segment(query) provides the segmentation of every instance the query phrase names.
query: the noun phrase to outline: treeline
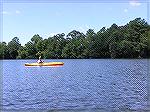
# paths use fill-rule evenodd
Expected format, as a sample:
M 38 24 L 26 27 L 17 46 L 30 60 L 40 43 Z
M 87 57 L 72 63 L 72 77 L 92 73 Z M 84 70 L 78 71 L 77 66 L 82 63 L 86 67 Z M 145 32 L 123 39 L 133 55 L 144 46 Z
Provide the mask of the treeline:
M 58 34 L 48 38 L 49 39 L 44 39 L 37 34 L 33 36 L 29 42 L 28 42 L 23 46 L 22 47 L 20 43 L 18 37 L 14 37 L 8 44 L 5 42 L 0 42 L 0 59 L 31 59 L 38 58 L 39 55 L 46 59 L 59 59 L 64 58 L 68 59 L 77 58 L 87 58 L 85 59 L 92 58 L 149 58 L 150 56 L 150 26 L 145 20 L 140 18 L 136 18 L 136 19 L 131 21 L 125 25 L 123 26 L 117 26 L 116 24 L 112 24 L 111 27 L 107 28 L 107 29 L 104 27 L 97 32 L 95 33 L 93 29 L 89 29 L 85 34 L 79 31 L 74 30 L 70 32 L 66 35 L 64 33 Z

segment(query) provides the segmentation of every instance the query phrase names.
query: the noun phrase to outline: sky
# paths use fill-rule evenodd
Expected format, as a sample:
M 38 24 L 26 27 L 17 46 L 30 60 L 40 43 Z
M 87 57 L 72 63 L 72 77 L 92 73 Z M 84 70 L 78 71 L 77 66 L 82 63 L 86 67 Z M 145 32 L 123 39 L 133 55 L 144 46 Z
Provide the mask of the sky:
M 4 41 L 8 43 L 13 37 L 17 37 L 20 39 L 20 43 L 23 45 L 29 41 L 34 36 L 32 35 L 38 34 L 45 39 L 56 34 L 61 33 L 65 33 L 66 35 L 73 30 L 77 30 L 84 33 L 89 29 L 94 29 L 95 32 L 99 31 L 102 27 L 106 27 L 106 28 L 110 27 L 113 23 L 115 23 L 119 26 L 127 24 L 129 21 L 133 20 L 138 17 L 140 17 L 143 19 L 148 20 L 148 2 L 142 2 L 139 0 L 126 0 L 126 2 L 71 2 L 23 2 L 6 2 L 2 3 L 2 10 L 0 10 L 2 17 L 2 37 L 1 41 Z

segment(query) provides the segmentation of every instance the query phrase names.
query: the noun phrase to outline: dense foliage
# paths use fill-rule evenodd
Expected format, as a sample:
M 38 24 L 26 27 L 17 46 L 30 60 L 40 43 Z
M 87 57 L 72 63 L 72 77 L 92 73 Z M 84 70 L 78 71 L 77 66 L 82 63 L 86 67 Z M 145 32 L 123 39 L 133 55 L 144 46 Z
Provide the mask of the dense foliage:
M 149 58 L 150 56 L 150 26 L 145 20 L 140 18 L 136 18 L 136 19 L 131 21 L 125 25 L 123 26 L 117 26 L 116 24 L 112 24 L 111 27 L 107 28 L 107 30 L 104 26 L 102 29 L 100 29 L 96 34 L 93 29 L 89 29 L 85 34 L 79 31 L 74 30 L 70 32 L 65 36 L 65 34 L 63 33 L 55 35 L 52 37 L 47 38 L 49 39 L 44 39 L 37 34 L 33 36 L 29 42 L 28 42 L 23 46 L 22 47 L 20 43 L 18 37 L 14 37 L 8 44 L 5 42 L 0 42 L 0 58 L 3 59 L 29 59 L 36 58 L 40 55 L 44 58 L 54 58 L 58 59 L 65 58 L 69 59 L 72 58 Z

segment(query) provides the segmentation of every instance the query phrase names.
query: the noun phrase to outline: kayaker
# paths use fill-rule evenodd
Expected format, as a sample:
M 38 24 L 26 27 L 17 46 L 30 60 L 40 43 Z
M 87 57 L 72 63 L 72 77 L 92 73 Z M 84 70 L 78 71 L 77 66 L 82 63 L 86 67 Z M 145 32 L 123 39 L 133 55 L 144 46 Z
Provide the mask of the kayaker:
M 38 59 L 37 63 L 42 63 L 45 62 L 41 60 L 41 56 L 39 56 L 39 61 Z

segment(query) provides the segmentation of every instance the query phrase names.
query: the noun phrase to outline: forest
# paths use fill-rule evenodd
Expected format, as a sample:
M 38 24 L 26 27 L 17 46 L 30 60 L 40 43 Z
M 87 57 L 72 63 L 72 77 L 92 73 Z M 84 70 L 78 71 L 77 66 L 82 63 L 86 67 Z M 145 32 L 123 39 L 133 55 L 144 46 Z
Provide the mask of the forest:
M 114 59 L 127 58 L 133 59 L 138 58 L 150 58 L 150 26 L 144 19 L 140 18 L 135 18 L 137 19 L 132 20 L 128 23 L 126 25 L 120 26 L 114 23 L 109 28 L 103 27 L 97 32 L 94 31 L 94 29 L 88 29 L 85 34 L 79 31 L 75 30 L 72 31 L 67 34 L 61 33 L 44 39 L 38 34 L 33 35 L 33 36 L 29 42 L 22 46 L 20 42 L 18 37 L 14 37 L 11 41 L 7 43 L 5 42 L 0 42 L 0 59 L 34 59 L 39 57 L 40 55 L 44 59 L 91 59 L 112 58 Z

